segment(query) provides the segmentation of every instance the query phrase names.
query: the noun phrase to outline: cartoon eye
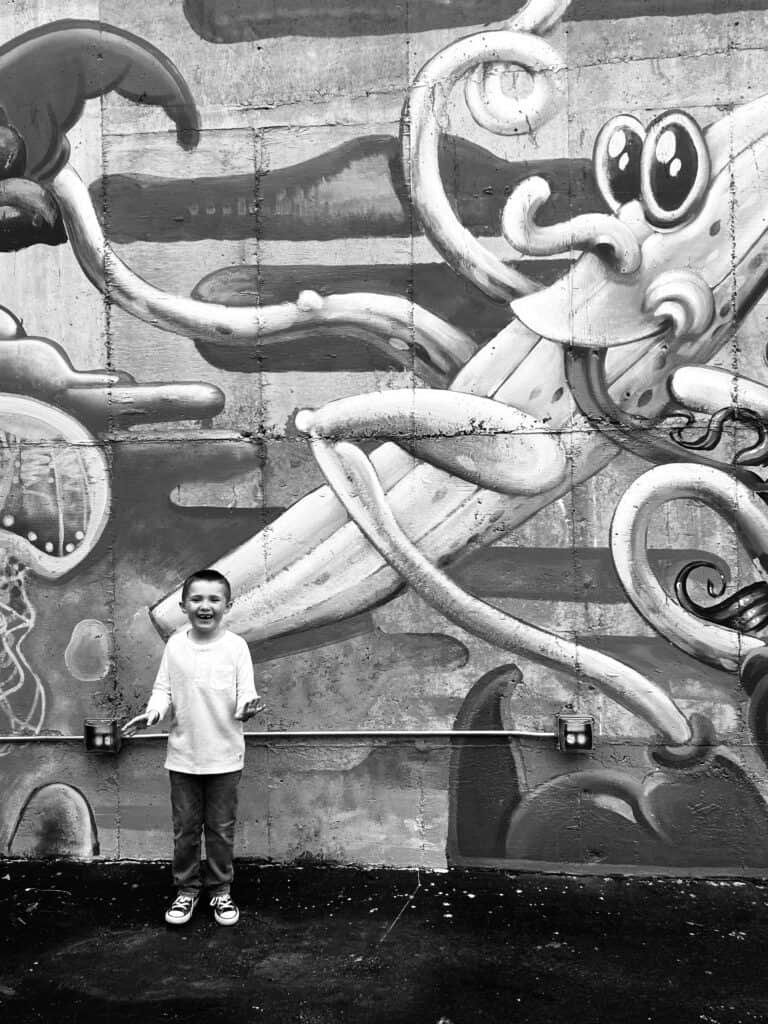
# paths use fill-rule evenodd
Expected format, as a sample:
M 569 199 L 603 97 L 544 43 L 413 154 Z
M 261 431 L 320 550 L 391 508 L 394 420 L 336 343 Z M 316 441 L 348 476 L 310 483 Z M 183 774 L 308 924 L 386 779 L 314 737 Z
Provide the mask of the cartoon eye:
M 598 134 L 594 148 L 593 163 L 598 186 L 602 195 L 614 213 L 626 202 L 639 198 L 641 193 L 641 157 L 646 130 L 637 118 L 624 114 L 613 118 L 604 125 Z
M 710 159 L 702 132 L 695 120 L 683 111 L 669 111 L 655 119 L 649 127 L 643 147 L 641 162 L 641 193 L 648 220 L 659 226 L 672 226 L 684 220 L 705 194 L 710 176 Z

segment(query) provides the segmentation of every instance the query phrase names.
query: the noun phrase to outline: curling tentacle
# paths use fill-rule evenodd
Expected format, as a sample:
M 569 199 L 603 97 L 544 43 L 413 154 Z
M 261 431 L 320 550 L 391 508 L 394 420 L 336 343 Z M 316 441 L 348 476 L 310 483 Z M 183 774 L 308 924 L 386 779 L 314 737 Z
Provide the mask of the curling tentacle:
M 710 664 L 730 671 L 738 668 L 741 658 L 762 645 L 761 641 L 718 623 L 703 623 L 700 617 L 670 597 L 651 568 L 647 550 L 648 529 L 654 512 L 669 501 L 684 499 L 696 500 L 710 507 L 732 526 L 756 564 L 765 569 L 765 541 L 768 536 L 768 508 L 755 491 L 726 472 L 707 466 L 684 464 L 655 467 L 636 480 L 626 491 L 617 505 L 611 528 L 611 546 L 616 570 L 629 599 L 641 615 L 660 633 L 685 652 Z
M 323 297 L 311 291 L 302 292 L 297 302 L 268 306 L 232 307 L 163 292 L 138 276 L 115 254 L 103 234 L 87 188 L 74 170 L 67 164 L 49 184 L 59 204 L 75 256 L 88 279 L 112 301 L 131 314 L 158 328 L 215 344 L 238 345 L 270 344 L 317 333 L 318 326 L 329 325 L 350 331 L 365 342 L 374 345 L 430 383 L 444 387 L 475 351 L 475 344 L 469 335 L 402 297 L 359 293 Z
M 620 447 L 650 462 L 694 463 L 719 469 L 725 469 L 751 487 L 760 480 L 754 473 L 739 465 L 734 466 L 691 450 L 684 449 L 672 439 L 662 436 L 659 430 L 648 429 L 665 417 L 684 416 L 689 426 L 692 418 L 686 409 L 682 411 L 672 397 L 657 417 L 649 418 L 627 413 L 614 400 L 610 393 L 606 369 L 607 351 L 573 347 L 565 353 L 566 376 L 575 402 L 585 417 Z
M 424 66 L 416 78 L 409 97 L 408 114 L 410 128 L 403 141 L 410 144 L 411 193 L 414 204 L 427 235 L 449 264 L 492 298 L 508 301 L 518 295 L 531 293 L 538 287 L 534 282 L 490 253 L 459 221 L 445 192 L 439 167 L 439 144 L 446 118 L 448 100 L 456 84 L 474 69 L 490 63 L 514 64 L 529 70 L 541 84 L 536 86 L 531 98 L 532 108 L 524 110 L 527 132 L 550 117 L 562 100 L 564 63 L 554 48 L 538 37 L 527 33 L 501 30 L 473 35 L 443 49 Z M 409 163 L 405 152 L 404 163 Z
M 519 252 L 534 256 L 547 256 L 565 252 L 571 249 L 592 249 L 603 246 L 608 249 L 616 269 L 623 273 L 633 273 L 641 264 L 641 249 L 635 235 L 625 224 L 612 215 L 600 214 L 582 214 L 562 224 L 544 227 L 536 223 L 535 216 L 543 204 L 549 199 L 551 192 L 549 185 L 542 177 L 531 177 L 518 186 L 507 201 L 502 218 L 502 232 L 507 241 Z
M 515 31 L 544 34 L 550 31 L 563 16 L 573 0 L 528 0 L 524 7 L 507 21 L 506 27 Z
M 315 411 L 301 410 L 295 420 L 297 429 L 311 436 L 337 441 L 347 437 L 370 437 L 372 423 L 377 435 L 386 437 L 413 452 L 419 459 L 446 470 L 457 477 L 497 492 L 520 495 L 539 494 L 559 485 L 566 476 L 567 464 L 563 450 L 555 434 L 547 430 L 544 422 L 502 402 L 466 393 L 423 388 L 391 390 L 337 399 Z
M 354 445 L 344 441 L 333 445 L 319 437 L 313 437 L 311 442 L 314 454 L 328 481 L 358 526 L 376 548 L 420 596 L 453 622 L 479 637 L 504 649 L 522 652 L 539 661 L 590 679 L 615 701 L 652 724 L 670 744 L 685 744 L 691 740 L 691 729 L 686 718 L 667 694 L 644 676 L 615 659 L 514 618 L 468 594 L 436 568 L 406 537 L 388 506 L 383 490 L 373 467 L 365 454 Z
M 509 64 L 494 62 L 479 66 L 468 77 L 465 84 L 465 96 L 468 108 L 477 124 L 494 134 L 505 135 L 527 134 L 546 121 L 553 112 L 551 85 L 545 78 L 539 77 L 534 81 L 532 90 L 525 100 L 513 100 L 503 88 L 503 77 L 509 69 Z M 507 21 L 505 28 L 513 32 L 544 34 L 551 30 L 561 18 L 570 5 L 571 0 L 529 0 L 521 11 Z
M 713 586 L 711 578 L 707 582 L 708 593 L 714 597 L 721 596 L 725 588 L 725 576 L 711 563 L 703 561 L 695 561 L 685 566 L 678 574 L 674 584 L 675 594 L 679 604 L 687 611 L 709 622 L 713 622 L 744 633 L 753 633 L 762 629 L 768 621 L 768 582 L 762 581 L 751 583 L 713 605 L 701 605 L 692 598 L 688 591 L 688 579 L 694 571 L 700 568 L 706 568 L 718 574 L 719 579 L 717 587 Z
M 686 366 L 675 371 L 670 380 L 670 391 L 676 400 L 694 411 L 708 413 L 711 417 L 706 433 L 698 439 L 686 440 L 678 435 L 677 442 L 685 447 L 698 449 L 715 447 L 720 441 L 725 423 L 738 420 L 750 423 L 757 435 L 757 441 L 752 445 L 737 452 L 734 458 L 736 465 L 763 465 L 768 459 L 768 387 L 763 383 L 713 367 Z

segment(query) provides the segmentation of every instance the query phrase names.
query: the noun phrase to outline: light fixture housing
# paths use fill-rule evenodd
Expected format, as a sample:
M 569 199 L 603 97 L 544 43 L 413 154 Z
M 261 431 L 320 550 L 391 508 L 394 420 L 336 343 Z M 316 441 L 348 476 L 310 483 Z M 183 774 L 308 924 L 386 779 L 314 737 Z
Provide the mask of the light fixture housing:
M 83 739 L 86 752 L 101 754 L 118 754 L 122 744 L 122 736 L 119 724 L 116 719 L 86 719 L 83 724 Z
M 587 752 L 593 750 L 594 740 L 594 718 L 590 716 L 567 713 L 563 713 L 555 715 L 555 745 L 557 750 L 570 754 Z

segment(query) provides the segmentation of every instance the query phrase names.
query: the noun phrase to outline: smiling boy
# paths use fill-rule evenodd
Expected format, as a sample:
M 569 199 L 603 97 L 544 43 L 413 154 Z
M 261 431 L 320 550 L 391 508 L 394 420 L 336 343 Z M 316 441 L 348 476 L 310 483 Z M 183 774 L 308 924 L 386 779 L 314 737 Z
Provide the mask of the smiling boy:
M 164 917 L 170 925 L 183 924 L 190 920 L 203 888 L 208 888 L 216 922 L 222 925 L 234 925 L 239 919 L 239 911 L 229 894 L 233 875 L 233 855 L 238 785 L 242 771 L 245 747 L 241 724 L 263 709 L 254 685 L 253 668 L 246 641 L 226 628 L 223 618 L 231 606 L 231 590 L 227 578 L 215 570 L 201 570 L 188 577 L 182 586 L 181 606 L 190 623 L 169 637 L 145 712 L 127 723 L 122 734 L 130 737 L 137 729 L 158 723 L 168 710 L 172 711 L 165 766 L 169 770 L 174 838 L 173 876 L 178 895 Z M 205 836 L 206 859 L 201 876 L 201 831 Z

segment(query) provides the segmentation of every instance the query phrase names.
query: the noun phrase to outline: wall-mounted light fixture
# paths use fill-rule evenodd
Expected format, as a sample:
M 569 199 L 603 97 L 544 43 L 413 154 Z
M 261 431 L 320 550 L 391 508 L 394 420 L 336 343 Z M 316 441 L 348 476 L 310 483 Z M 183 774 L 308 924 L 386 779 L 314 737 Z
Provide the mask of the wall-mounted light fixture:
M 117 754 L 122 746 L 122 735 L 118 721 L 114 719 L 86 719 L 83 724 L 83 739 L 86 752 L 95 753 Z
M 594 718 L 590 716 L 571 714 L 557 714 L 555 718 L 555 741 L 556 749 L 569 753 L 579 753 L 589 751 L 593 749 Z

